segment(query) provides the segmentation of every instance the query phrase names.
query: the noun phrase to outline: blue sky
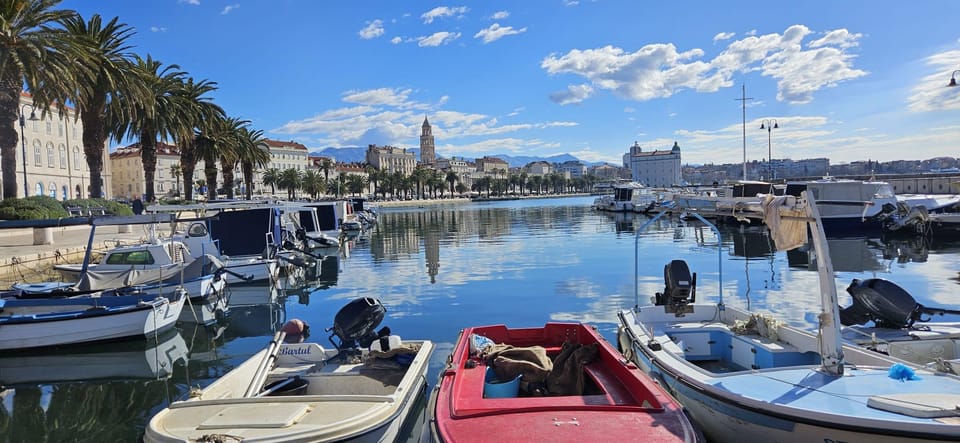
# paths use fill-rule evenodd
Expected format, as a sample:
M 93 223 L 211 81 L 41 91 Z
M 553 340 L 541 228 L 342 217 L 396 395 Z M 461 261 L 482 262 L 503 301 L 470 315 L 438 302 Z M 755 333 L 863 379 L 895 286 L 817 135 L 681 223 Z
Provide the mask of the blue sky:
M 960 156 L 960 88 L 945 88 L 954 70 L 960 69 L 960 1 L 946 1 L 661 2 L 630 0 L 560 0 L 427 2 L 413 1 L 211 0 L 73 0 L 61 4 L 88 16 L 116 17 L 138 30 L 132 41 L 136 52 L 179 66 L 194 76 L 219 83 L 214 99 L 232 116 L 248 119 L 271 138 L 301 142 L 311 150 L 372 144 L 417 147 L 424 115 L 433 125 L 438 155 L 472 158 L 490 154 L 546 156 L 567 152 L 587 161 L 618 162 L 635 140 L 646 150 L 669 149 L 676 140 L 681 146 L 683 163 L 739 163 L 744 157 L 740 100 L 742 84 L 746 86 L 746 159 L 766 159 L 769 134 L 774 158 L 830 158 L 832 163 Z M 762 119 L 776 119 L 779 127 L 771 132 L 759 129 Z

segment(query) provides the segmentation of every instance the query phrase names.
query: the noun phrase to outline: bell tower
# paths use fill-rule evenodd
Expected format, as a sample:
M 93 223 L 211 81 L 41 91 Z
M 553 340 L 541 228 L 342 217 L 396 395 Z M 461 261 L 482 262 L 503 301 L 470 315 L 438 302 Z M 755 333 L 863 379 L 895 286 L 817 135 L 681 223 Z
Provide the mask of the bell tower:
M 432 134 L 432 128 L 428 121 L 427 117 L 425 117 L 422 127 L 422 132 L 420 138 L 420 164 L 436 167 L 435 147 L 434 137 Z

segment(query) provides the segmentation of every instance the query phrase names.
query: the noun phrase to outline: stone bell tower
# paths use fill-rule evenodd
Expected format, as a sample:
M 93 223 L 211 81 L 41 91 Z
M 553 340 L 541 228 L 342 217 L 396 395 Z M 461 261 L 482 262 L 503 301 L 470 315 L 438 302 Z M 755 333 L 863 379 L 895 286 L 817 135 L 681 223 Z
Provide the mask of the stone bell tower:
M 426 117 L 425 118 L 422 127 L 422 132 L 420 138 L 420 163 L 432 167 L 436 166 L 435 146 L 434 137 L 432 134 L 432 128 Z

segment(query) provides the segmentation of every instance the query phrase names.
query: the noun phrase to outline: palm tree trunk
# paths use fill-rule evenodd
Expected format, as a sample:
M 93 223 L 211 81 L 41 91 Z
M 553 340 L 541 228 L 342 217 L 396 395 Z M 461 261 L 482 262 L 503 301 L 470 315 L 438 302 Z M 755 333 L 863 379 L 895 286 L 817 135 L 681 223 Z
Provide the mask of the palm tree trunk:
M 151 131 L 143 130 L 140 135 L 140 144 L 142 165 L 144 169 L 145 186 L 144 193 L 144 201 L 150 203 L 154 201 L 154 194 L 155 175 L 157 159 L 156 146 L 156 141 L 153 134 L 156 134 L 156 131 Z
M 217 198 L 217 183 L 216 179 L 217 175 L 216 160 L 212 154 L 204 156 L 204 170 L 207 186 L 207 201 L 214 200 Z
M 253 164 L 250 162 L 243 162 L 241 165 L 242 172 L 245 185 L 245 196 L 246 200 L 252 200 L 253 173 Z
M 20 75 L 19 70 L 11 67 L 6 67 L 0 87 L 0 115 L 5 117 L 0 119 L 0 167 L 2 171 L 3 199 L 16 198 L 18 188 L 16 178 L 17 148 L 20 138 L 15 127 L 17 121 L 14 117 L 19 116 L 19 100 L 21 89 Z
M 232 163 L 221 158 L 221 166 L 224 184 L 225 196 L 228 199 L 234 199 L 234 178 L 235 164 Z
M 81 109 L 81 120 L 83 124 L 83 131 L 82 135 L 83 149 L 90 175 L 89 188 L 89 198 L 99 198 L 105 195 L 103 188 L 104 186 L 102 174 L 104 160 L 103 155 L 104 147 L 107 137 L 103 121 L 93 109 L 104 109 L 104 102 L 98 100 Z
M 193 199 L 193 178 L 195 171 L 196 161 L 193 144 L 185 144 L 181 148 L 181 156 L 180 163 L 182 172 L 183 190 L 183 198 L 188 201 Z

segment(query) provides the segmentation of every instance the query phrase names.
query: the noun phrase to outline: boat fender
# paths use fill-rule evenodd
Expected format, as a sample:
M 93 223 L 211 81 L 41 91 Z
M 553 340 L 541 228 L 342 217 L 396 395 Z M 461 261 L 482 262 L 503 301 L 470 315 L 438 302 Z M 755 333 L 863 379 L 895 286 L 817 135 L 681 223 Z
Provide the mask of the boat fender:
M 377 340 L 373 341 L 370 346 L 370 351 L 375 351 L 384 352 L 400 347 L 402 343 L 401 337 L 397 335 L 390 335 L 381 337 Z
M 299 319 L 291 319 L 284 324 L 280 330 L 286 334 L 283 342 L 290 343 L 298 343 L 302 342 L 309 337 L 310 329 L 309 325 L 305 322 Z

